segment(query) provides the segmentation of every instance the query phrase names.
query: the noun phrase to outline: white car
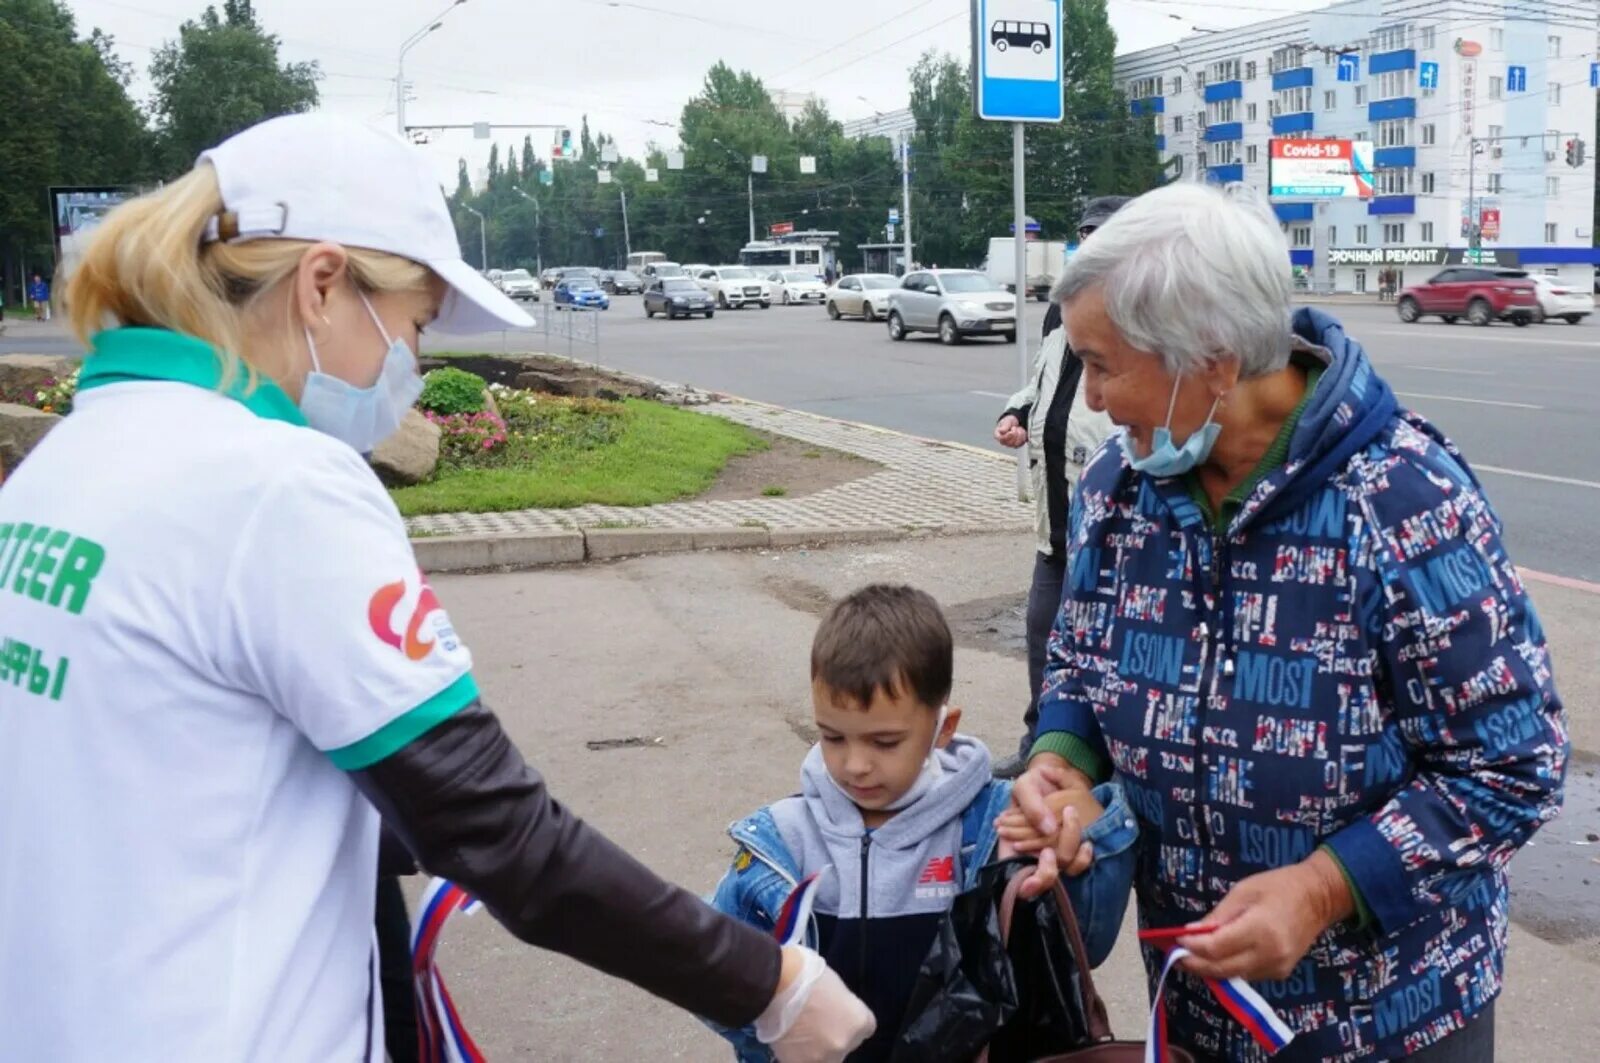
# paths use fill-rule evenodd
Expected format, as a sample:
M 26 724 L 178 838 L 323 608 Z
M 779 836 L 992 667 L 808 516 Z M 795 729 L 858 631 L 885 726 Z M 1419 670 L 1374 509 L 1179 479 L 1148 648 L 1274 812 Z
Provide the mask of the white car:
M 816 274 L 802 269 L 775 270 L 765 276 L 769 298 L 773 301 L 786 305 L 823 305 L 828 288 Z
M 1531 277 L 1536 287 L 1538 304 L 1534 317 L 1536 324 L 1552 318 L 1561 318 L 1573 325 L 1579 324 L 1583 318 L 1595 311 L 1595 300 L 1593 296 L 1562 284 L 1554 278 L 1537 275 Z
M 869 273 L 842 277 L 826 292 L 825 303 L 830 318 L 837 320 L 844 315 L 860 316 L 867 321 L 874 321 L 887 310 L 891 291 L 899 287 L 899 278 L 889 274 L 873 274 Z
M 971 270 L 921 270 L 909 274 L 891 294 L 887 330 L 892 340 L 901 341 L 911 332 L 936 332 L 945 345 L 957 345 L 970 336 L 999 335 L 1008 343 L 1016 340 L 1016 298 L 984 274 Z
M 502 291 L 509 297 L 515 300 L 539 301 L 540 283 L 526 270 L 521 268 L 504 271 L 501 275 L 499 283 Z
M 730 266 L 713 267 L 703 270 L 696 279 L 700 286 L 710 293 L 719 309 L 735 309 L 748 306 L 759 305 L 764 309 L 771 306 L 770 297 L 761 278 L 750 267 Z
M 705 271 L 711 268 L 710 264 L 704 263 L 685 264 L 682 268 L 687 276 L 698 283 L 699 276 Z

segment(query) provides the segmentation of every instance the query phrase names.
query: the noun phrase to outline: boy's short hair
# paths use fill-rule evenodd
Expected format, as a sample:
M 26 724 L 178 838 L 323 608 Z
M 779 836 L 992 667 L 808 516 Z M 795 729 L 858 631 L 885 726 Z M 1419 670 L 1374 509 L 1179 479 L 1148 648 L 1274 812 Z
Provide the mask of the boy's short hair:
M 923 705 L 934 708 L 944 705 L 952 688 L 953 638 L 938 603 L 927 593 L 909 586 L 876 584 L 861 588 L 833 605 L 814 636 L 811 657 L 811 678 L 866 709 L 880 690 L 892 698 L 908 691 Z

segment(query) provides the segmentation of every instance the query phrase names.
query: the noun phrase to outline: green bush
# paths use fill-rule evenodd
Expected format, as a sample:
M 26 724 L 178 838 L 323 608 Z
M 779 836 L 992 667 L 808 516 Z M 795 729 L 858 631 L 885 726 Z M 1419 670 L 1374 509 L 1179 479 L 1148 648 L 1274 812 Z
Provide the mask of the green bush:
M 425 375 L 423 391 L 418 401 L 420 408 L 445 416 L 480 412 L 485 409 L 484 393 L 486 384 L 483 378 L 460 369 L 448 367 L 434 370 Z

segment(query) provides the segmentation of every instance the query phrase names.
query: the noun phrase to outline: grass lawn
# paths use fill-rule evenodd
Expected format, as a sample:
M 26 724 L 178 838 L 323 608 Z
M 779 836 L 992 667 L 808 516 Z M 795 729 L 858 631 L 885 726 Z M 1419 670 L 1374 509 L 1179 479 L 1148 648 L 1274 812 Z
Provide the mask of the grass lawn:
M 732 456 L 765 449 L 768 445 L 756 432 L 724 419 L 640 400 L 627 400 L 619 405 L 598 432 L 553 431 L 535 438 L 543 441 L 520 450 L 514 460 L 500 466 L 472 468 L 443 463 L 432 482 L 390 491 L 404 516 L 454 512 L 489 512 L 533 508 L 568 508 L 590 503 L 623 506 L 643 506 L 695 496 L 710 486 Z

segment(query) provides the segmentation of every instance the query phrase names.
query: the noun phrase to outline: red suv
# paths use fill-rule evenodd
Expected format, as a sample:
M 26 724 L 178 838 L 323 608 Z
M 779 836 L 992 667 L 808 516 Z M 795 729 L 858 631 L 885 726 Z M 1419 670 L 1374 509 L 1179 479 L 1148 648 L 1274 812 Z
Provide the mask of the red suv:
M 1526 326 L 1533 321 L 1538 311 L 1537 289 L 1525 271 L 1464 265 L 1447 268 L 1423 284 L 1405 288 L 1398 298 L 1397 309 L 1400 319 L 1408 323 L 1415 322 L 1425 315 L 1438 315 L 1448 324 L 1464 316 L 1472 325 L 1485 326 L 1496 320 L 1509 320 L 1517 326 Z

